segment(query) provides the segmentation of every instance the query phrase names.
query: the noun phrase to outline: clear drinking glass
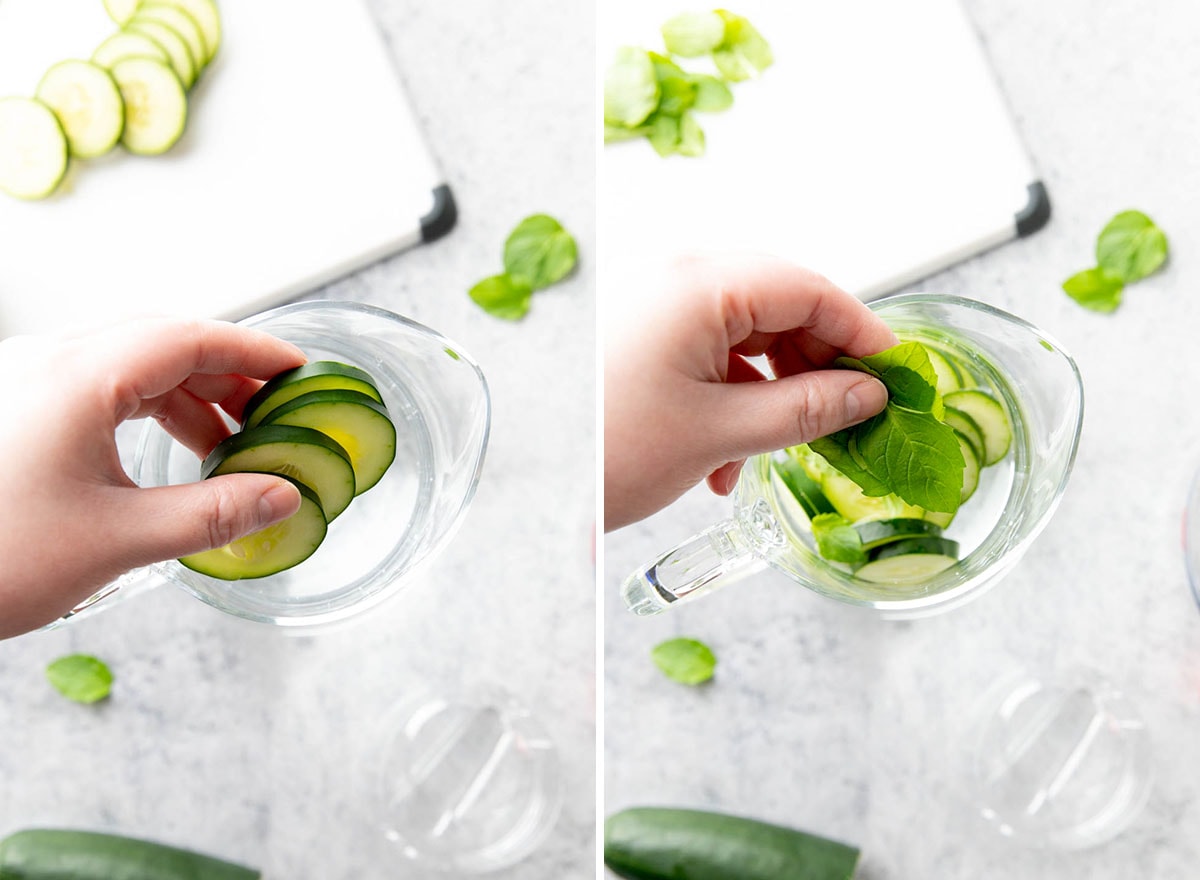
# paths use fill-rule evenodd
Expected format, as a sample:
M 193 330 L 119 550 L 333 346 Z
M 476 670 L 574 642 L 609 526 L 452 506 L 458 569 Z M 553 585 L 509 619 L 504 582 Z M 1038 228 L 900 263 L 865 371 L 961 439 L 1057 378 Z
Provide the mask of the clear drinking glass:
M 902 338 L 936 343 L 970 365 L 1001 396 L 1013 422 L 1013 447 L 1005 461 L 983 471 L 977 492 L 960 510 L 947 534 L 958 540 L 964 554 L 958 563 L 918 583 L 895 585 L 866 581 L 818 555 L 803 511 L 771 468 L 772 455 L 759 455 L 746 463 L 735 492 L 734 515 L 660 556 L 624 580 L 622 596 L 631 611 L 640 615 L 655 614 L 771 565 L 811 591 L 848 603 L 872 608 L 889 617 L 916 617 L 951 608 L 977 595 L 1008 572 L 1047 523 L 1064 490 L 1072 468 L 1082 424 L 1083 398 L 1081 378 L 1073 359 L 1045 333 L 1021 319 L 977 301 L 943 295 L 915 293 L 881 299 L 870 305 Z
M 490 402 L 486 381 L 477 364 L 459 347 L 436 332 L 391 312 L 358 303 L 308 302 L 289 305 L 249 317 L 240 323 L 271 333 L 300 347 L 311 360 L 328 359 L 349 363 L 367 371 L 375 380 L 397 430 L 396 459 L 380 483 L 359 497 L 330 525 L 325 541 L 309 559 L 292 569 L 260 579 L 225 581 L 199 574 L 172 560 L 135 571 L 108 585 L 52 626 L 168 582 L 214 607 L 242 618 L 286 627 L 329 623 L 362 611 L 392 595 L 453 536 L 473 496 L 481 471 L 490 426 Z M 199 480 L 201 460 L 148 419 L 140 436 L 129 475 L 145 488 Z

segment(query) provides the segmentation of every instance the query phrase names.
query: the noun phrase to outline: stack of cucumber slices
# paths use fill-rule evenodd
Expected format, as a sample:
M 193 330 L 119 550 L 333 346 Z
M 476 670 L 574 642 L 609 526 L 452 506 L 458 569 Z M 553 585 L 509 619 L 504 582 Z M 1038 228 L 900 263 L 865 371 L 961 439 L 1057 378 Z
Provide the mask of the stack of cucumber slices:
M 944 534 L 957 514 L 929 511 L 907 503 L 895 495 L 872 497 L 865 495 L 859 486 L 806 445 L 786 449 L 772 460 L 774 472 L 811 522 L 824 515 L 838 515 L 853 525 L 865 555 L 850 567 L 859 579 L 884 584 L 917 584 L 955 564 L 960 559 L 959 543 Z M 945 406 L 942 421 L 955 431 L 965 463 L 960 508 L 976 493 L 982 469 L 1000 463 L 1008 454 L 1012 441 L 1012 426 L 1004 405 L 949 353 L 925 343 L 926 351 L 937 374 L 937 389 Z
M 221 40 L 221 21 L 214 0 L 105 0 L 105 8 L 121 28 L 101 43 L 89 60 L 72 59 L 55 64 L 45 73 L 33 96 L 0 98 L 0 190 L 22 199 L 40 199 L 51 195 L 65 177 L 71 158 L 84 159 L 105 155 L 120 142 L 131 154 L 156 155 L 168 151 L 182 135 L 187 119 L 188 91 L 216 54 Z
M 200 573 L 226 580 L 257 578 L 277 573 L 299 564 L 313 554 L 326 537 L 328 524 L 347 509 L 352 500 L 380 482 L 396 455 L 396 432 L 373 378 L 358 367 L 331 361 L 316 361 L 285 372 L 271 379 L 248 401 L 243 414 L 242 429 L 219 444 L 202 463 L 202 478 L 234 473 L 268 473 L 285 477 L 298 487 L 302 499 L 299 511 L 287 520 L 216 549 L 181 558 L 180 563 Z

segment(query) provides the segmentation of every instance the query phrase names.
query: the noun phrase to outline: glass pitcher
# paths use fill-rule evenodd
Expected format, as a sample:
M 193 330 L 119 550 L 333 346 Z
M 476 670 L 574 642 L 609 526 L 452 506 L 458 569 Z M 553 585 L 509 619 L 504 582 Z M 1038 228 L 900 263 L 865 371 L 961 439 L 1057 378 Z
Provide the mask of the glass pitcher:
M 325 540 L 313 556 L 294 568 L 263 578 L 228 582 L 199 574 L 172 560 L 127 573 L 48 626 L 54 627 L 159 585 L 171 583 L 217 609 L 247 619 L 286 627 L 329 623 L 366 610 L 395 593 L 451 539 L 473 497 L 482 467 L 490 425 L 490 400 L 486 381 L 477 364 L 459 347 L 434 331 L 388 311 L 357 303 L 303 302 L 261 313 L 239 322 L 296 344 L 312 360 L 328 359 L 349 363 L 367 371 L 375 380 L 397 430 L 396 459 L 382 480 L 331 523 Z M 144 488 L 199 480 L 200 460 L 150 419 L 141 430 L 129 475 Z
M 916 583 L 886 584 L 865 580 L 818 555 L 805 514 L 772 468 L 772 455 L 758 455 L 746 463 L 734 492 L 734 515 L 664 554 L 624 580 L 620 593 L 631 612 L 641 615 L 655 614 L 770 566 L 817 593 L 852 604 L 873 608 L 888 618 L 919 617 L 954 607 L 982 592 L 1010 570 L 1049 520 L 1064 490 L 1072 468 L 1082 425 L 1083 395 L 1080 374 L 1072 358 L 1046 334 L 1021 319 L 977 301 L 943 295 L 916 293 L 884 298 L 869 305 L 902 339 L 931 342 L 965 360 L 998 394 L 1011 417 L 1014 440 L 1005 464 L 985 469 L 977 492 L 960 510 L 948 532 L 965 551 L 957 563 Z

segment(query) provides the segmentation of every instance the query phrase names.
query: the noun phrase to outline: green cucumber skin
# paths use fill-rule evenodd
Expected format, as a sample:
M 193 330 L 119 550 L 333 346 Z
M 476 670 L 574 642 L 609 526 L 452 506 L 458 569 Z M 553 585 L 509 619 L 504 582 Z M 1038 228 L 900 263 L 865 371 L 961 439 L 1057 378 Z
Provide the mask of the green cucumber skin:
M 318 361 L 308 363 L 276 375 L 265 383 L 247 402 L 243 410 L 242 427 L 252 427 L 260 422 L 279 404 L 273 405 L 261 412 L 258 411 L 283 387 L 306 380 L 330 377 L 344 377 L 362 384 L 355 386 L 347 385 L 348 390 L 357 390 L 372 397 L 382 405 L 383 400 L 372 377 L 364 371 L 354 366 L 332 361 Z M 374 393 L 363 389 L 372 389 Z
M 93 832 L 51 829 L 32 829 L 13 833 L 0 842 L 0 880 L 261 880 L 259 871 L 208 856 L 144 840 Z
M 859 849 L 811 834 L 750 819 L 703 811 L 668 808 L 634 808 L 612 815 L 605 823 L 604 859 L 608 869 L 629 880 L 851 880 L 859 857 Z

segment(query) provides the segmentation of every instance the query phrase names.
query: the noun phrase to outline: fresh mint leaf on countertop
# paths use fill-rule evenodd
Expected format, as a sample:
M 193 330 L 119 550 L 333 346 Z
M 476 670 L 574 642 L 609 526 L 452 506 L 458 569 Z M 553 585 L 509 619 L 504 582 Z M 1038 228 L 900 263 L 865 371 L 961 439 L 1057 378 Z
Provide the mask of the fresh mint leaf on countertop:
M 506 239 L 503 257 L 505 272 L 480 280 L 469 291 L 469 296 L 488 313 L 507 320 L 520 320 L 530 309 L 533 293 L 560 281 L 574 269 L 578 257 L 576 240 L 555 218 L 545 214 L 534 214 L 522 220 Z
M 79 654 L 74 654 L 59 658 L 48 665 L 46 669 L 46 677 L 59 693 L 73 701 L 86 704 L 93 703 L 105 698 L 109 695 L 113 681 L 113 676 L 108 666 L 94 656 Z
M 1095 249 L 1097 262 L 1095 267 L 1074 274 L 1062 283 L 1063 290 L 1082 306 L 1098 312 L 1110 313 L 1121 305 L 1125 286 L 1140 280 L 1159 270 L 1166 261 L 1168 254 L 1168 243 L 1164 232 L 1144 213 L 1134 210 L 1119 212 L 1110 220 L 1098 236 Z
M 504 268 L 508 275 L 527 280 L 533 291 L 541 290 L 563 279 L 575 266 L 577 259 L 577 246 L 575 240 L 556 219 L 545 214 L 534 214 L 522 220 L 506 240 L 504 252 Z
M 1098 237 L 1096 247 L 1097 265 L 1121 278 L 1125 283 L 1131 283 L 1146 277 L 1159 269 L 1166 260 L 1168 245 L 1165 234 L 1149 217 L 1140 211 L 1131 210 L 1119 213 L 1107 224 Z
M 717 661 L 711 649 L 700 641 L 688 638 L 674 638 L 661 643 L 652 650 L 651 656 L 653 661 L 666 676 L 679 683 L 690 685 L 698 685 L 713 678 Z
M 1080 305 L 1095 311 L 1106 313 L 1114 311 L 1121 303 L 1124 284 L 1121 277 L 1102 267 L 1096 267 L 1078 273 L 1067 279 L 1062 286 L 1065 292 Z
M 818 551 L 823 558 L 855 566 L 859 566 L 866 563 L 868 559 L 860 534 L 848 519 L 837 513 L 825 513 L 818 515 L 811 520 L 812 533 L 818 547 Z

